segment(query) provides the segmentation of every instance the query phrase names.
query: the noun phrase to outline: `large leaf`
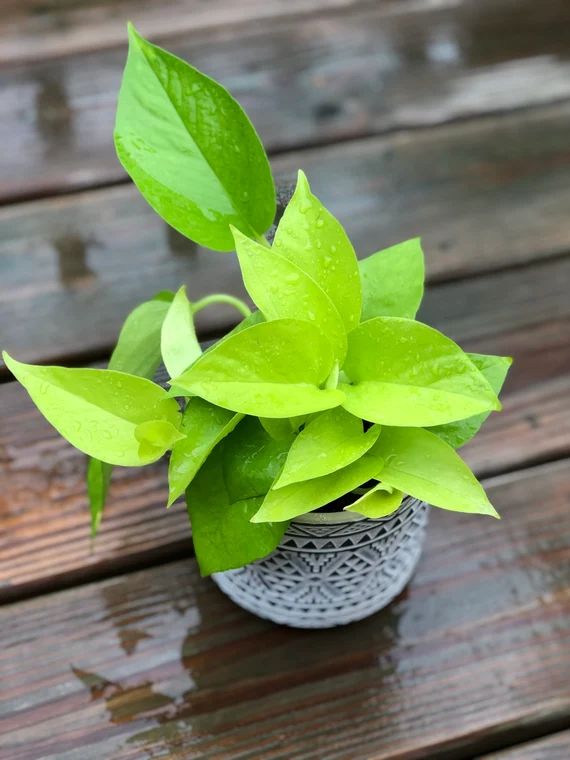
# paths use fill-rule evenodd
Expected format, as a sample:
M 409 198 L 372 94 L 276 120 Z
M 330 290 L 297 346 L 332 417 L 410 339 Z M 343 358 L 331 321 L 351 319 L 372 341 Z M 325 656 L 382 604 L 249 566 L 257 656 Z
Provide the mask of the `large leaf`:
M 373 446 L 380 432 L 379 426 L 374 426 L 364 433 L 362 421 L 339 407 L 322 413 L 313 419 L 298 435 L 291 447 L 281 475 L 273 487 L 277 489 L 293 483 L 323 476 L 341 469 L 358 459 Z
M 188 510 L 192 528 L 193 542 L 201 574 L 205 575 L 243 566 L 267 555 L 277 547 L 287 527 L 287 522 L 254 524 L 250 520 L 261 504 L 262 497 L 232 499 L 224 485 L 223 445 L 214 450 L 186 491 Z
M 453 422 L 438 426 L 431 427 L 430 430 L 455 448 L 461 447 L 475 436 L 491 412 L 486 412 L 466 419 Z M 475 354 L 467 354 L 471 360 L 487 380 L 495 393 L 499 395 L 512 362 L 511 357 Z
M 281 255 L 234 230 L 235 244 L 245 286 L 251 298 L 267 320 L 289 318 L 309 321 L 315 323 L 329 339 L 335 352 L 335 357 L 342 361 L 346 353 L 346 332 L 344 324 L 339 313 L 329 297 L 316 282 L 297 265 Z
M 182 417 L 181 432 L 187 436 L 174 445 L 170 458 L 168 475 L 169 485 L 168 507 L 172 504 L 185 490 L 196 474 L 214 447 L 228 434 L 233 430 L 243 416 L 213 405 L 202 399 L 197 397 L 189 400 Z
M 177 402 L 168 398 L 164 389 L 148 380 L 112 370 L 66 368 L 37 366 L 20 363 L 4 352 L 3 357 L 8 368 L 25 388 L 40 411 L 64 438 L 81 451 L 104 462 L 128 466 L 142 465 L 158 459 L 179 436 L 178 429 L 180 418 Z M 149 426 L 153 422 L 160 425 Z
M 361 290 L 357 259 L 352 245 L 342 226 L 311 192 L 307 179 L 303 172 L 299 171 L 296 189 L 279 223 L 274 239 L 273 250 L 295 264 L 310 276 L 327 294 L 335 306 L 344 322 L 346 330 L 351 330 L 359 324 L 361 305 Z
M 342 469 L 314 479 L 291 484 L 275 490 L 270 490 L 259 509 L 252 518 L 252 522 L 282 521 L 291 519 L 319 508 L 348 493 L 365 482 L 378 476 L 383 466 L 382 456 L 376 451 L 376 444 L 359 459 Z
M 419 308 L 423 296 L 425 271 L 423 254 L 420 239 L 416 238 L 399 244 L 371 255 L 359 262 L 360 273 L 362 284 L 362 321 L 379 316 L 386 316 L 414 318 Z
M 195 332 L 192 307 L 186 295 L 185 287 L 183 285 L 176 294 L 163 321 L 161 333 L 161 353 L 164 364 L 171 377 L 179 375 L 186 369 L 201 355 L 202 351 Z
M 370 421 L 386 425 L 419 427 L 441 424 L 483 412 L 500 408 L 500 404 L 490 385 L 464 352 L 450 339 L 427 325 L 404 318 L 379 317 L 363 323 L 349 334 L 348 353 L 343 369 L 353 384 L 339 386 L 346 394 L 345 408 L 352 413 Z
M 329 343 L 312 323 L 298 320 L 276 320 L 255 325 L 223 340 L 207 352 L 188 370 L 173 381 L 173 385 L 191 394 L 199 396 L 214 404 L 245 414 L 266 417 L 289 417 L 334 407 L 342 403 L 345 394 L 337 390 L 324 390 L 319 387 L 326 379 L 333 365 L 332 351 Z
M 374 519 L 382 518 L 388 516 L 397 510 L 400 506 L 404 497 L 402 492 L 382 482 L 378 483 L 350 505 L 345 507 L 345 511 L 355 512 L 369 518 Z
M 248 235 L 259 236 L 269 228 L 275 215 L 275 193 L 268 161 L 260 140 L 246 114 L 225 88 L 178 58 L 145 40 L 129 24 L 129 52 L 119 96 L 115 129 L 115 145 L 120 161 L 150 205 L 175 229 L 200 244 L 218 250 L 227 251 L 233 248 L 230 223 Z
M 455 511 L 485 514 L 499 517 L 490 503 L 481 485 L 453 448 L 436 435 L 426 430 L 415 428 L 394 428 L 384 427 L 375 446 L 376 451 L 385 459 L 381 474 L 382 481 L 408 494 L 435 506 Z

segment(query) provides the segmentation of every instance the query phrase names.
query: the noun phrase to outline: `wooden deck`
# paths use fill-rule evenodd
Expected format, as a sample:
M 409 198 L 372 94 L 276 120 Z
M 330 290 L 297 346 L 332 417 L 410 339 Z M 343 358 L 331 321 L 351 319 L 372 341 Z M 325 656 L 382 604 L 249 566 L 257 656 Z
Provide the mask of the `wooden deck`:
M 160 4 L 135 0 L 4 0 L 0 22 L 0 345 L 24 360 L 75 365 L 105 360 L 127 311 L 157 290 L 186 283 L 191 297 L 215 291 L 241 292 L 235 257 L 201 251 L 162 224 L 129 184 L 113 154 L 113 110 L 125 54 L 125 20 L 225 83 L 243 103 L 271 151 L 275 175 L 286 182 L 303 166 L 316 193 L 344 223 L 362 255 L 420 233 L 424 240 L 430 284 L 421 316 L 474 351 L 512 354 L 516 360 L 504 394 L 504 413 L 492 417 L 465 452 L 504 518 L 499 522 L 433 510 L 425 553 L 410 587 L 386 610 L 359 624 L 323 632 L 294 631 L 263 622 L 237 608 L 197 572 L 184 509 L 164 510 L 166 467 L 117 471 L 102 531 L 94 546 L 89 539 L 83 458 L 58 437 L 0 364 L 0 760 L 112 760 L 157 758 L 230 760 L 460 760 L 568 760 L 570 753 L 570 19 L 568 0 L 241 0 L 165 0 Z M 203 337 L 219 334 L 232 324 L 232 312 L 207 310 L 199 327 Z

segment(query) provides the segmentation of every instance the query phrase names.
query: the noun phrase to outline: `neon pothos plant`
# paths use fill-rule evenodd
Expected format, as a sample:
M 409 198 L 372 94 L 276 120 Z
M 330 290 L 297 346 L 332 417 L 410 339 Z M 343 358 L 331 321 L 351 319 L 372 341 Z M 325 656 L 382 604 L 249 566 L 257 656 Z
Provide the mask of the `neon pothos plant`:
M 190 303 L 183 287 L 175 294 L 163 293 L 137 307 L 126 320 L 107 369 L 78 369 L 25 365 L 4 354 L 5 362 L 50 423 L 73 445 L 89 456 L 88 483 L 94 533 L 100 521 L 113 465 L 144 466 L 170 452 L 168 506 L 185 493 L 198 560 L 203 574 L 240 566 L 272 552 L 291 519 L 343 498 L 344 509 L 375 519 L 394 512 L 406 493 L 444 509 L 497 516 L 482 487 L 455 450 L 472 438 L 490 412 L 501 408 L 497 398 L 510 364 L 510 358 L 464 353 L 456 343 L 415 318 L 423 294 L 424 262 L 419 240 L 410 240 L 358 261 L 341 223 L 317 200 L 302 172 L 270 245 L 265 236 L 275 217 L 275 193 L 268 160 L 256 132 L 240 106 L 223 87 L 173 55 L 147 42 L 130 26 L 130 47 L 117 110 L 115 142 L 119 159 L 147 201 L 166 222 L 197 243 L 224 252 L 236 249 L 245 287 L 257 310 L 252 312 L 240 299 L 215 295 Z M 200 309 L 220 301 L 232 302 L 244 317 L 235 329 L 204 352 L 196 339 L 193 317 Z M 151 380 L 162 361 L 171 377 L 169 391 Z

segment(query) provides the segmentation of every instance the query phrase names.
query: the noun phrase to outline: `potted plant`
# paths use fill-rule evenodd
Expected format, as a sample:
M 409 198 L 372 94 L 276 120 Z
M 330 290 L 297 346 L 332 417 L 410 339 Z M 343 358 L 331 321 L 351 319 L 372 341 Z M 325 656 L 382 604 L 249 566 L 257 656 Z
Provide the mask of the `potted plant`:
M 115 139 L 119 159 L 150 205 L 174 228 L 206 248 L 237 254 L 246 290 L 257 309 L 234 297 L 213 294 L 191 304 L 183 287 L 176 294 L 164 292 L 137 307 L 126 320 L 107 369 L 84 369 L 27 365 L 4 354 L 6 364 L 47 419 L 70 443 L 89 456 L 87 481 L 94 534 L 100 522 L 113 465 L 142 466 L 169 453 L 169 506 L 185 493 L 199 568 L 242 606 L 272 620 L 302 627 L 326 627 L 359 619 L 383 607 L 405 586 L 419 558 L 429 504 L 444 509 L 497 516 L 483 489 L 456 451 L 476 433 L 490 412 L 501 408 L 497 398 L 511 359 L 464 353 L 456 343 L 415 318 L 423 294 L 424 262 L 419 240 L 411 240 L 359 260 L 342 226 L 313 194 L 302 171 L 270 244 L 266 235 L 276 215 L 275 191 L 268 160 L 256 132 L 240 106 L 223 87 L 173 55 L 147 42 L 130 26 L 130 47 L 118 104 Z M 229 334 L 203 351 L 196 338 L 193 316 L 218 301 L 235 305 L 243 319 Z M 161 362 L 169 375 L 168 389 L 152 380 Z

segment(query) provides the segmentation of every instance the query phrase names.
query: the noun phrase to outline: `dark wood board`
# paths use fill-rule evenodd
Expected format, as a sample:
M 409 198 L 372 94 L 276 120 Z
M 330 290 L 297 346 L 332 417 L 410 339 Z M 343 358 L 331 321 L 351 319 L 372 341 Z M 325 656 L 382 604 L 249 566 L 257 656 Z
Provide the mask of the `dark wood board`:
M 306 169 L 316 192 L 346 226 L 361 256 L 416 235 L 423 235 L 429 279 L 436 282 L 547 259 L 570 249 L 570 144 L 568 137 L 570 106 L 559 106 L 522 116 L 484 119 L 469 123 L 347 143 L 283 156 L 274 162 L 276 173 L 287 181 L 300 166 Z M 79 360 L 88 352 L 97 356 L 109 351 L 129 310 L 160 288 L 175 288 L 185 281 L 192 299 L 213 291 L 243 292 L 235 256 L 196 250 L 190 242 L 168 229 L 132 188 L 125 186 L 0 208 L 0 345 L 26 361 Z M 225 329 L 236 317 L 229 309 L 209 309 L 199 326 L 203 334 Z M 478 299 L 485 301 L 488 281 L 484 278 L 474 283 L 472 308 L 486 319 Z M 558 276 L 552 296 L 559 303 L 567 299 L 565 282 Z M 462 301 L 456 304 L 457 319 L 471 318 Z M 525 306 L 533 300 L 529 291 Z
M 357 4 L 335 0 L 334 6 L 346 5 L 344 13 L 317 13 L 308 18 L 302 13 L 286 21 L 271 18 L 241 25 L 188 30 L 192 12 L 189 7 L 179 37 L 166 41 L 172 50 L 229 87 L 249 113 L 269 150 L 278 151 L 359 137 L 406 127 L 436 125 L 452 120 L 558 102 L 570 98 L 570 69 L 566 31 L 570 23 L 570 7 L 565 0 L 543 0 L 539 7 L 533 0 L 465 0 L 461 2 L 389 2 Z M 115 105 L 126 54 L 126 34 L 123 29 L 122 44 L 117 48 L 4 67 L 0 72 L 3 107 L 0 122 L 0 200 L 25 199 L 121 181 L 126 178 L 114 155 L 112 140 Z M 266 14 L 273 17 L 278 5 L 320 7 L 315 0 L 281 4 L 272 1 Z M 247 3 L 246 17 L 263 4 Z M 488 169 L 504 144 L 497 142 Z M 199 15 L 217 12 L 204 3 Z M 156 35 L 163 24 L 152 24 L 147 29 Z M 162 15 L 172 27 L 177 17 Z M 88 29 L 95 46 L 102 42 Z M 65 3 L 64 14 L 78 4 Z M 56 24 L 57 14 L 50 14 L 50 23 Z M 243 12 L 240 2 L 233 13 Z M 163 8 L 148 11 L 157 16 Z
M 479 760 L 567 760 L 570 756 L 570 730 L 559 732 L 538 740 L 522 744 L 503 751 L 487 755 Z
M 238 609 L 207 580 L 200 580 L 190 559 L 3 608 L 0 617 L 4 647 L 0 653 L 0 754 L 3 760 L 80 760 L 171 757 L 246 760 L 347 760 L 355 757 L 398 760 L 427 757 L 468 759 L 541 731 L 544 720 L 564 722 L 570 713 L 570 661 L 567 654 L 570 643 L 570 486 L 567 461 L 497 478 L 487 486 L 504 520 L 432 511 L 426 550 L 410 586 L 391 606 L 364 622 L 323 632 L 293 630 L 266 623 Z
M 136 564 L 191 552 L 187 521 L 180 504 L 167 513 L 164 507 L 166 491 L 166 467 L 162 464 L 143 469 L 117 469 L 103 527 L 92 552 L 89 540 L 83 457 L 63 441 L 43 419 L 17 383 L 0 385 L 0 482 L 0 523 L 4 531 L 0 541 L 0 597 L 5 600 L 137 566 Z M 491 416 L 479 437 L 464 449 L 465 458 L 479 473 L 493 474 L 570 454 L 570 302 L 560 289 L 570 276 L 570 259 L 539 264 L 507 273 L 434 286 L 428 292 L 422 313 L 426 319 L 463 342 L 468 350 L 514 355 L 515 363 L 504 394 L 504 414 Z M 466 306 L 471 303 L 478 305 L 471 312 Z

